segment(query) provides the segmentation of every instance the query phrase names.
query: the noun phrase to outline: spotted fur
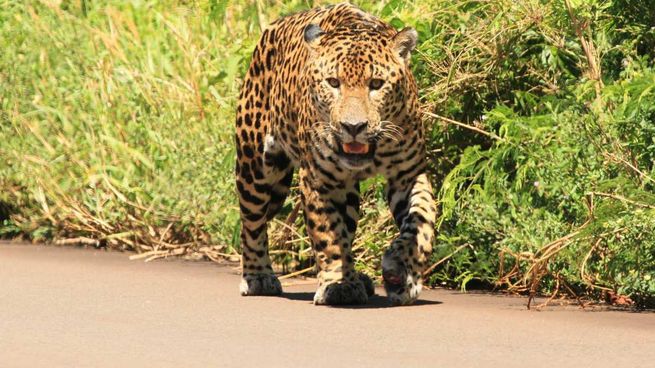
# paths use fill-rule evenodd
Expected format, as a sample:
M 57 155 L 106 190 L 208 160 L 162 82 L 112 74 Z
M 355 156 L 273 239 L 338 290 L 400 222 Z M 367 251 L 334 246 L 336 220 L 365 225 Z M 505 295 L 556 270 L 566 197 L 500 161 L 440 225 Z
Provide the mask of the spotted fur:
M 425 131 L 420 119 L 416 85 L 408 64 L 418 34 L 410 27 L 398 32 L 385 23 L 349 4 L 341 4 L 330 7 L 314 9 L 279 19 L 264 31 L 256 48 L 241 90 L 236 117 L 236 181 L 241 212 L 242 228 L 241 232 L 243 277 L 240 288 L 242 295 L 278 295 L 283 290 L 271 267 L 267 242 L 267 224 L 279 210 L 287 196 L 295 168 L 297 167 L 305 222 L 319 268 L 319 286 L 314 298 L 315 304 L 364 304 L 373 291 L 370 279 L 354 271 L 351 247 L 359 216 L 359 180 L 380 174 L 387 179 L 386 197 L 400 232 L 383 256 L 383 278 L 388 297 L 395 304 L 409 304 L 417 298 L 421 289 L 421 275 L 431 250 L 436 209 L 430 184 L 426 174 L 425 147 Z

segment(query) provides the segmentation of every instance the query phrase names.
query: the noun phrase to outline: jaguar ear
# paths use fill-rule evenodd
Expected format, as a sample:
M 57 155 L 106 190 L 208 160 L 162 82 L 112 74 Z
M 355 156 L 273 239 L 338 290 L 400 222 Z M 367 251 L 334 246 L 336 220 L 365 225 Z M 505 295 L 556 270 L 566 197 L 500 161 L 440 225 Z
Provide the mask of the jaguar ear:
M 314 24 L 309 24 L 304 28 L 303 35 L 305 43 L 311 49 L 315 48 L 319 44 L 321 37 L 325 33 L 318 25 Z
M 393 48 L 397 55 L 403 60 L 407 63 L 410 59 L 411 53 L 415 48 L 417 43 L 418 35 L 415 29 L 410 27 L 406 27 L 400 31 L 394 36 L 393 41 Z

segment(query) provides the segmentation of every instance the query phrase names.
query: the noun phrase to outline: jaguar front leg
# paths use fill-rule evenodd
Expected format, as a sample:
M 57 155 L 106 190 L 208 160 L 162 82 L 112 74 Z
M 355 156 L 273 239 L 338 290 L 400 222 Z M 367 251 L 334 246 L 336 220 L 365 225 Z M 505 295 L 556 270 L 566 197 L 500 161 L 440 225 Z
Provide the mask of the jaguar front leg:
M 387 188 L 387 199 L 400 233 L 385 253 L 382 262 L 384 284 L 388 297 L 393 304 L 410 304 L 416 300 L 422 289 L 422 274 L 432 250 L 432 244 L 436 211 L 431 185 L 424 170 L 419 170 L 416 177 L 390 178 Z
M 345 183 L 333 182 L 319 174 L 301 169 L 299 173 L 306 228 L 311 241 L 319 268 L 318 278 L 319 282 L 318 289 L 314 297 L 314 304 L 321 305 L 365 304 L 374 292 L 372 281 L 364 275 L 355 272 L 351 248 L 359 216 L 359 197 L 358 182 L 354 181 Z

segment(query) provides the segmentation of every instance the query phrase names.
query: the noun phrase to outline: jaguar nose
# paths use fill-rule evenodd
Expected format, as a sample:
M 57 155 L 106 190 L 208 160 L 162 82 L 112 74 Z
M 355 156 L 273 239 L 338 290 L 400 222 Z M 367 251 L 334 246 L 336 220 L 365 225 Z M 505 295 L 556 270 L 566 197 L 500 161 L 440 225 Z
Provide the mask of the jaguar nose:
M 343 131 L 348 134 L 355 138 L 357 137 L 357 135 L 365 131 L 367 127 L 368 123 L 364 121 L 365 122 L 350 123 L 346 122 L 342 122 L 341 125 Z

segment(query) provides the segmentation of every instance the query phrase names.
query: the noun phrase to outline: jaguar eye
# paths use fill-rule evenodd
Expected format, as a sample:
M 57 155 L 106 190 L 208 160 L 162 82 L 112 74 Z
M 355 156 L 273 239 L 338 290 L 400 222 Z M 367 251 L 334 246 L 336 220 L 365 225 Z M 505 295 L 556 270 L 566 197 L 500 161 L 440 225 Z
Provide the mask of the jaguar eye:
M 369 83 L 369 88 L 372 90 L 376 90 L 380 89 L 383 85 L 384 84 L 384 80 L 380 79 L 371 79 Z
M 339 88 L 340 86 L 340 82 L 338 79 L 334 78 L 327 78 L 326 80 L 331 87 L 335 88 Z

